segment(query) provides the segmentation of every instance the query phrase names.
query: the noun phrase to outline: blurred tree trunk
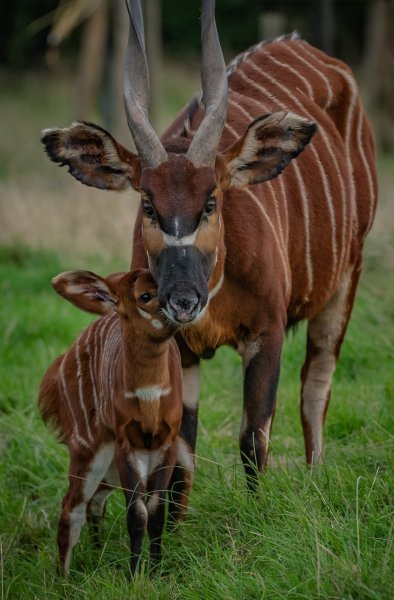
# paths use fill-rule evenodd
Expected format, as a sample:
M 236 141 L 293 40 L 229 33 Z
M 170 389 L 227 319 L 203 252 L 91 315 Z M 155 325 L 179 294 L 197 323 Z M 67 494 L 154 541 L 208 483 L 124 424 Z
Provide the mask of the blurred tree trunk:
M 319 48 L 331 55 L 334 53 L 334 41 L 335 19 L 335 13 L 333 0 L 316 0 L 313 4 L 313 18 L 312 29 L 315 33 L 314 42 Z
M 107 39 L 108 35 L 108 23 L 109 17 L 108 4 L 108 0 L 101 0 L 96 9 L 86 21 L 83 30 L 78 79 L 77 114 L 80 119 L 89 119 L 94 111 L 96 101 L 103 71 Z
M 261 14 L 259 18 L 259 35 L 261 40 L 275 38 L 285 33 L 286 31 L 286 22 L 285 15 L 280 12 L 270 11 L 266 11 Z
M 78 84 L 77 109 L 78 118 L 88 120 L 93 117 L 99 96 L 101 96 L 101 109 L 105 126 L 126 146 L 133 147 L 126 119 L 123 100 L 123 73 L 127 44 L 129 22 L 124 0 L 101 0 L 96 9 L 85 22 L 80 53 Z M 158 128 L 161 97 L 160 90 L 162 44 L 161 39 L 161 11 L 160 0 L 150 0 L 143 3 L 144 11 L 146 50 L 150 75 L 150 119 L 153 126 Z
M 152 125 L 157 131 L 159 127 L 161 98 L 161 84 L 160 84 L 162 64 L 162 42 L 161 19 L 161 5 L 160 0 L 149 0 L 144 3 L 145 36 L 146 50 L 149 67 L 150 91 L 150 99 L 149 116 Z
M 374 125 L 378 144 L 382 150 L 393 152 L 394 148 L 394 40 L 393 32 L 394 28 L 394 0 L 371 0 L 367 22 L 366 39 L 363 69 L 363 89 L 368 112 L 372 118 Z
M 123 74 L 127 47 L 128 37 L 129 22 L 127 10 L 124 1 L 120 0 L 111 0 L 113 11 L 113 44 L 108 71 L 108 76 L 110 79 L 109 93 L 107 98 L 108 106 L 108 128 L 113 133 L 114 137 L 127 147 L 135 151 L 135 148 L 128 127 L 124 106 L 123 95 Z

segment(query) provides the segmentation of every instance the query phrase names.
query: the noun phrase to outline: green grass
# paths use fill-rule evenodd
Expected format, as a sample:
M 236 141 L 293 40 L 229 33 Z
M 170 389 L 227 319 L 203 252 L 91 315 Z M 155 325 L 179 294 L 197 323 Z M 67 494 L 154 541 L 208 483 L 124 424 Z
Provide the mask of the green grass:
M 304 467 L 298 396 L 299 371 L 304 355 L 305 327 L 287 339 L 282 364 L 282 374 L 271 447 L 272 463 L 255 497 L 248 497 L 238 455 L 237 439 L 241 408 L 241 371 L 239 358 L 230 349 L 221 349 L 213 360 L 204 363 L 198 449 L 198 468 L 187 520 L 174 532 L 164 536 L 164 556 L 160 575 L 148 576 L 145 547 L 142 574 L 127 582 L 128 543 L 122 494 L 117 492 L 110 498 L 100 552 L 92 548 L 87 530 L 83 532 L 74 554 L 71 575 L 67 581 L 57 575 L 55 535 L 61 499 L 66 490 L 67 454 L 41 422 L 36 403 L 38 384 L 50 360 L 66 349 L 76 334 L 91 319 L 53 294 L 48 280 L 65 268 L 84 267 L 60 261 L 56 255 L 9 246 L 0 250 L 1 329 L 3 333 L 0 351 L 0 470 L 1 598 L 24 600 L 32 598 L 109 599 L 181 599 L 194 600 L 284 598 L 391 598 L 393 594 L 393 410 L 394 380 L 390 331 L 393 321 L 394 294 L 383 262 L 372 248 L 335 379 L 326 430 L 326 465 L 309 471 Z M 89 262 L 89 267 L 104 273 L 120 267 L 98 259 Z

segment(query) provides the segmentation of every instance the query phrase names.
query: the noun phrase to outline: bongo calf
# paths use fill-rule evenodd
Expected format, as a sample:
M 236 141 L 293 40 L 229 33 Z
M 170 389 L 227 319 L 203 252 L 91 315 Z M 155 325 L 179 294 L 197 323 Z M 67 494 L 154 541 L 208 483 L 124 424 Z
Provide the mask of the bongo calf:
M 52 284 L 56 292 L 81 309 L 104 315 L 85 329 L 66 353 L 56 359 L 45 374 L 40 387 L 39 404 L 44 420 L 51 423 L 58 432 L 60 441 L 66 444 L 70 453 L 69 487 L 63 502 L 58 528 L 58 545 L 61 564 L 68 573 L 73 549 L 88 516 L 98 525 L 102 517 L 107 497 L 119 480 L 125 494 L 127 507 L 127 523 L 131 549 L 130 568 L 134 574 L 139 561 L 143 536 L 146 528 L 149 534 L 151 560 L 160 560 L 161 539 L 165 515 L 165 499 L 175 464 L 183 463 L 185 469 L 193 469 L 183 441 L 178 437 L 182 415 L 182 376 L 179 352 L 173 336 L 174 331 L 160 311 L 155 283 L 147 269 L 141 269 L 132 273 L 120 274 L 105 279 L 86 271 L 65 272 L 54 278 Z M 186 493 L 182 499 L 184 512 L 187 501 Z

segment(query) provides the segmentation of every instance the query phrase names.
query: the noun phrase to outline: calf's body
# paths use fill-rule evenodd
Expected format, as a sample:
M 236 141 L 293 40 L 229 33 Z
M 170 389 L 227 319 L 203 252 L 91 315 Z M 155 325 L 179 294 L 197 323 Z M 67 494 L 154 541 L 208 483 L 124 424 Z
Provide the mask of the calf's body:
M 40 388 L 39 403 L 44 419 L 51 422 L 59 434 L 60 440 L 67 445 L 70 454 L 69 489 L 63 500 L 58 530 L 58 544 L 61 563 L 68 572 L 73 547 L 77 543 L 81 528 L 88 517 L 97 525 L 103 514 L 106 499 L 114 487 L 122 486 L 127 504 L 127 519 L 131 551 L 131 572 L 135 571 L 140 556 L 143 533 L 147 527 L 151 542 L 151 557 L 156 560 L 160 557 L 161 537 L 163 527 L 166 495 L 175 464 L 182 459 L 184 442 L 178 437 L 182 414 L 182 386 L 179 350 L 172 336 L 175 330 L 168 327 L 160 313 L 153 281 L 146 270 L 133 275 L 127 274 L 115 285 L 94 275 L 81 272 L 63 274 L 54 279 L 54 288 L 70 301 L 87 310 L 110 313 L 91 323 L 65 354 L 56 359 L 45 375 Z M 145 305 L 138 297 L 145 299 L 150 298 Z

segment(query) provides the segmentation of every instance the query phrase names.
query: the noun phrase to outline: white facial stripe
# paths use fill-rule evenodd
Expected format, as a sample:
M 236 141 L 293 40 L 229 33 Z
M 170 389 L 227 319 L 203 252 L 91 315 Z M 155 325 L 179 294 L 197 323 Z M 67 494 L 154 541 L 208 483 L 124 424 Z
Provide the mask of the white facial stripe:
M 137 307 L 137 309 L 139 313 L 144 319 L 151 320 L 151 323 L 154 328 L 159 329 L 163 329 L 164 325 L 157 319 L 153 319 L 151 315 L 142 309 L 141 308 Z
M 144 319 L 151 320 L 152 318 L 152 316 L 148 313 L 139 307 L 137 307 L 137 309 L 139 313 Z
M 152 319 L 152 323 L 151 321 L 152 326 L 156 328 L 157 329 L 163 329 L 163 325 L 160 321 L 156 319 Z
M 160 399 L 161 396 L 169 394 L 171 390 L 170 388 L 162 388 L 157 385 L 152 386 L 139 388 L 138 388 L 133 391 L 129 391 L 125 392 L 125 398 L 137 398 L 143 401 L 152 401 Z
M 224 274 L 223 272 L 218 282 L 214 287 L 208 294 L 209 301 L 210 300 L 216 296 L 220 289 L 223 283 L 224 279 Z
M 166 246 L 178 246 L 193 245 L 195 241 L 198 230 L 198 228 L 191 234 L 183 237 L 179 237 L 175 236 L 162 232 L 163 238 Z

